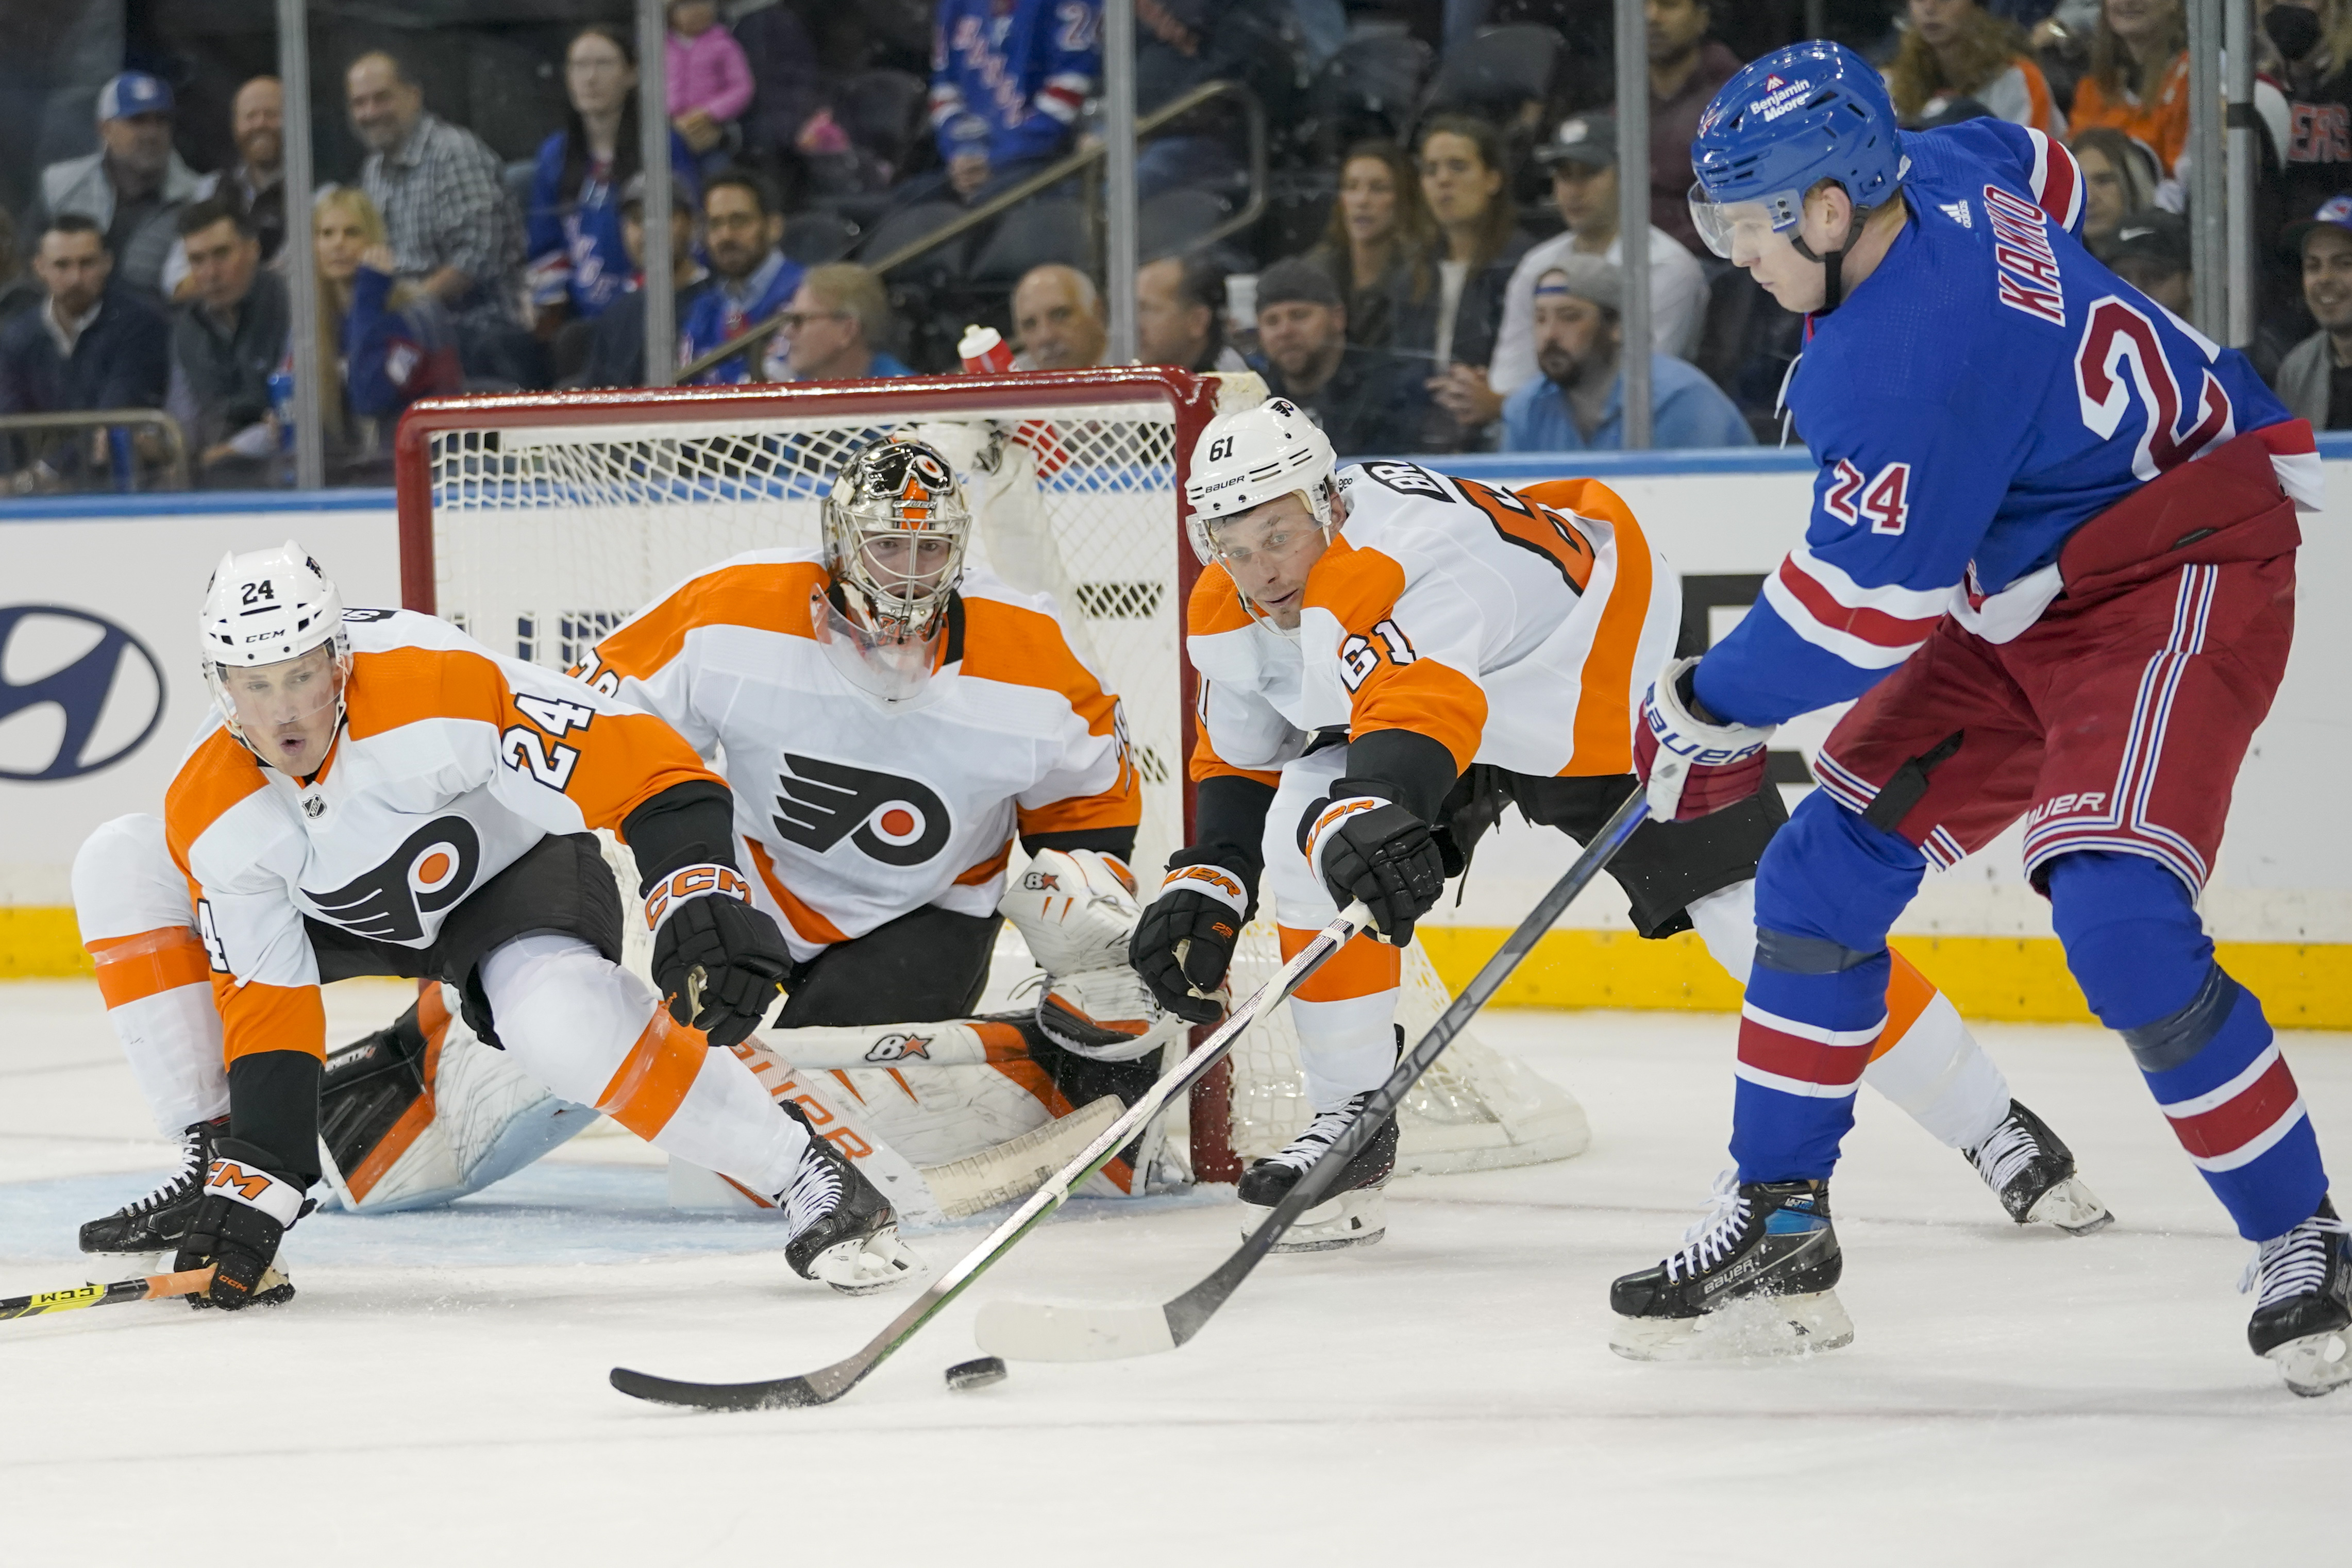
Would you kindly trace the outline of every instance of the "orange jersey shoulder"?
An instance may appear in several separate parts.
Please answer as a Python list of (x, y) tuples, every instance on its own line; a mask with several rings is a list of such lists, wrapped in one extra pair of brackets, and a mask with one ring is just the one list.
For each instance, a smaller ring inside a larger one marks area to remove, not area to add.
[(190, 848), (207, 828), (236, 805), (267, 785), (261, 763), (224, 727), (215, 729), (190, 753), (167, 789), (165, 803), (166, 839), (172, 857), (184, 874), (188, 873)]
[(812, 597), (824, 589), (827, 576), (821, 563), (805, 559), (731, 561), (688, 581), (599, 641), (596, 651), (603, 668), (626, 677), (643, 677), (667, 665), (681, 653), (688, 634), (698, 627), (724, 624), (807, 638), (815, 636), (810, 609)]
[(1252, 624), (1254, 620), (1228, 570), (1222, 564), (1211, 563), (1201, 570), (1189, 598), (1186, 612), (1186, 631), (1189, 635), (1201, 636), (1244, 629)]

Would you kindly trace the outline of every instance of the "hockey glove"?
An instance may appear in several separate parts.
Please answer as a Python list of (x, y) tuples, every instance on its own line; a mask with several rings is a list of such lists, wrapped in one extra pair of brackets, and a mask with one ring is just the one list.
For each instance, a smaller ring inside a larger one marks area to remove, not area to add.
[(1309, 808), (1301, 823), (1301, 841), (1310, 866), (1340, 907), (1360, 898), (1370, 908), (1379, 939), (1401, 947), (1411, 942), (1414, 922), (1433, 906), (1443, 891), (1446, 871), (1443, 854), (1429, 825), (1405, 808), (1375, 795), (1336, 795)]
[(704, 1031), (711, 1047), (731, 1047), (747, 1038), (773, 1005), (791, 964), (790, 951), (772, 917), (750, 904), (750, 886), (734, 868), (704, 862), (677, 869), (656, 884), (646, 898), (646, 919), (654, 931), (653, 975), (676, 1020)]
[(231, 1310), (245, 1307), (259, 1294), (264, 1275), (276, 1257), (283, 1234), (306, 1209), (302, 1187), (262, 1167), (267, 1152), (232, 1138), (219, 1139), (206, 1174), (204, 1195), (189, 1220), (173, 1267), (174, 1272), (213, 1265), (215, 1272), (208, 1290), (194, 1301)]
[(1192, 1024), (1213, 1024), (1223, 1017), (1223, 1008), (1214, 994), (1222, 987), (1252, 902), (1242, 873), (1211, 861), (1187, 862), (1193, 850), (1171, 857), (1158, 896), (1141, 914), (1129, 944), (1129, 960), (1161, 1006)]
[(1767, 746), (1773, 727), (1715, 723), (1698, 717), (1693, 685), (1699, 660), (1694, 656), (1671, 663), (1643, 699), (1633, 737), (1634, 768), (1645, 786), (1652, 817), (1660, 821), (1692, 821), (1735, 805), (1757, 793), (1764, 782)]

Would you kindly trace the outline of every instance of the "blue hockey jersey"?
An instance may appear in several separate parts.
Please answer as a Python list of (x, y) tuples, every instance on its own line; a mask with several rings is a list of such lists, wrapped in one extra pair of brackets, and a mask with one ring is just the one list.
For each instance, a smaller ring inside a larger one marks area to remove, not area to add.
[(2011, 641), (2033, 623), (2060, 591), (2057, 555), (2074, 530), (2152, 478), (2243, 433), (2279, 426), (2269, 444), (2287, 491), (2306, 510), (2319, 505), (2322, 481), (2308, 427), (2290, 416), (2241, 353), (2220, 347), (2106, 270), (2079, 242), (2084, 182), (2070, 152), (2038, 131), (1985, 119), (1902, 137), (1908, 220), (1878, 267), (1832, 313), (1817, 319), (1786, 394), (1799, 433), (1820, 465), (1805, 540), (1783, 562), (1746, 619), (1705, 657), (1696, 678), (1699, 700), (1717, 716), (1768, 724), (1858, 696), (1920, 646), (1947, 612), (1991, 642)]
[(1101, 68), (1099, 0), (940, 0), (935, 30), (929, 112), (942, 158), (982, 152), (992, 166), (1059, 153)]

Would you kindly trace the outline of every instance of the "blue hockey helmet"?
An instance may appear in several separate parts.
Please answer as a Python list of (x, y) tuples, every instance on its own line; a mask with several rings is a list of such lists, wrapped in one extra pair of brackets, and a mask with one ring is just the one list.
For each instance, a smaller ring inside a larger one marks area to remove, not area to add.
[(1717, 256), (1731, 257), (1733, 229), (1741, 222), (1765, 221), (1778, 234), (1797, 226), (1805, 193), (1825, 178), (1843, 185), (1857, 210), (1876, 207), (1894, 195), (1905, 166), (1892, 103), (1880, 72), (1842, 44), (1817, 40), (1791, 45), (1758, 58), (1727, 80), (1703, 113), (1690, 152), (1696, 178), (1688, 197), (1696, 229)]

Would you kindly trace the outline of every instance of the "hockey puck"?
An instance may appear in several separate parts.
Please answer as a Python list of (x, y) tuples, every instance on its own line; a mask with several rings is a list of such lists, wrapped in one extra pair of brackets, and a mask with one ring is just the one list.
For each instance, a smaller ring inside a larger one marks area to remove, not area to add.
[(1003, 1359), (992, 1356), (984, 1356), (950, 1366), (945, 1373), (947, 1386), (951, 1391), (965, 1391), (987, 1386), (1003, 1381), (1008, 1374)]

